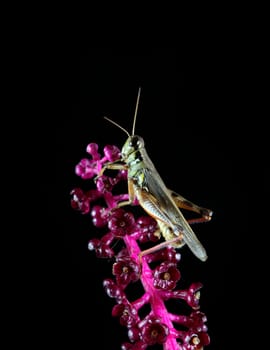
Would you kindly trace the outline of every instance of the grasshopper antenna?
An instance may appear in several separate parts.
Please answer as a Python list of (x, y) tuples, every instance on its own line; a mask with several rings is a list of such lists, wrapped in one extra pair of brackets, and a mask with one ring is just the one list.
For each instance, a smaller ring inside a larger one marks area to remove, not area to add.
[(119, 128), (123, 131), (128, 135), (129, 138), (130, 136), (130, 135), (126, 129), (125, 129), (117, 123), (112, 120), (109, 118), (105, 116), (104, 115), (104, 119), (108, 120), (110, 122)]
[(137, 98), (135, 110), (133, 123), (132, 132), (132, 136), (133, 136), (135, 132), (135, 128), (137, 115), (139, 102), (141, 90), (141, 87), (139, 87)]

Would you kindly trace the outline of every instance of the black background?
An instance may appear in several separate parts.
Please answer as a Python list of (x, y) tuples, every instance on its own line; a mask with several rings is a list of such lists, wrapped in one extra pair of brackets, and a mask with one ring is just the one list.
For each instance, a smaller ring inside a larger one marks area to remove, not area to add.
[(39, 335), (33, 343), (52, 344), (61, 348), (71, 345), (77, 349), (88, 349), (98, 339), (100, 349), (120, 349), (120, 344), (127, 339), (126, 332), (110, 314), (114, 301), (107, 296), (102, 287), (102, 280), (111, 276), (111, 262), (96, 258), (94, 253), (87, 250), (87, 244), (96, 232), (87, 216), (82, 216), (70, 208), (70, 191), (75, 187), (91, 188), (91, 181), (83, 181), (74, 174), (75, 165), (87, 155), (85, 149), (88, 143), (97, 142), (101, 148), (107, 144), (114, 144), (121, 148), (127, 135), (102, 118), (107, 115), (129, 131), (131, 130), (138, 87), (142, 88), (136, 128), (136, 133), (143, 137), (149, 154), (167, 185), (195, 203), (212, 209), (214, 214), (211, 222), (193, 227), (208, 253), (208, 261), (203, 263), (196, 259), (187, 248), (183, 248), (180, 266), (183, 281), (201, 281), (204, 286), (201, 292), (201, 310), (207, 314), (211, 343), (206, 349), (222, 350), (231, 348), (232, 338), (239, 335), (239, 323), (243, 318), (244, 304), (242, 300), (247, 279), (246, 261), (251, 257), (247, 241), (248, 233), (250, 192), (246, 180), (249, 170), (248, 166), (254, 157), (250, 151), (249, 133), (250, 127), (244, 113), (253, 107), (247, 92), (249, 83), (245, 73), (245, 68), (235, 46), (226, 51), (223, 45), (203, 42), (188, 53), (179, 47), (151, 47), (147, 49), (124, 49), (92, 47), (89, 43), (66, 40), (40, 45), (37, 51), (31, 49), (31, 62), (26, 63), (20, 88), (24, 86), (24, 78), (30, 77), (31, 86), (24, 102), (25, 110), (34, 118), (21, 120), (16, 129), (20, 132), (20, 124), (32, 131), (24, 135), (31, 135), (23, 150), (28, 156), (23, 160), (27, 175), (27, 189), (21, 199), (22, 208), (27, 201), (26, 209), (31, 222), (31, 230), (22, 238), (28, 249), (26, 273), (21, 274), (17, 286), (26, 291), (21, 296), (25, 314), (31, 310), (31, 332)]

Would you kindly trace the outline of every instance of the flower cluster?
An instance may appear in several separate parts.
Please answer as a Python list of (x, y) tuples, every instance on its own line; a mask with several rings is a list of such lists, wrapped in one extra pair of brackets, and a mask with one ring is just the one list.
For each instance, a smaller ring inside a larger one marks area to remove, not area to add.
[[(116, 303), (112, 311), (112, 315), (118, 318), (121, 325), (126, 327), (129, 341), (122, 344), (122, 350), (143, 350), (155, 344), (161, 344), (165, 350), (200, 350), (210, 343), (206, 324), (206, 316), (200, 310), (199, 302), (201, 283), (193, 283), (186, 289), (176, 289), (181, 276), (178, 266), (180, 255), (172, 246), (145, 255), (141, 258), (142, 247), (144, 243), (155, 242), (160, 239), (160, 233), (155, 220), (147, 215), (136, 217), (134, 213), (118, 207), (118, 203), (129, 200), (128, 193), (117, 194), (115, 186), (122, 181), (127, 181), (127, 170), (119, 170), (114, 177), (100, 175), (105, 163), (119, 160), (121, 156), (120, 151), (116, 146), (105, 146), (102, 155), (98, 154), (98, 144), (90, 143), (86, 150), (91, 157), (82, 159), (75, 169), (76, 174), (83, 179), (94, 179), (95, 189), (84, 191), (78, 187), (71, 191), (71, 206), (82, 213), (90, 215), (94, 226), (104, 229), (105, 234), (100, 238), (92, 238), (89, 242), (88, 248), (96, 253), (97, 258), (114, 258), (112, 272), (113, 276), (104, 280), (103, 285), (108, 296), (115, 299)], [(188, 305), (189, 314), (176, 314), (169, 311), (166, 305), (168, 300), (181, 300)], [(126, 287), (133, 283), (141, 283), (144, 292), (139, 299), (132, 300), (127, 296)], [(117, 253), (114, 249), (114, 241), (123, 241), (123, 247)], [(150, 310), (147, 315), (142, 316), (140, 310), (146, 305), (150, 306)]]

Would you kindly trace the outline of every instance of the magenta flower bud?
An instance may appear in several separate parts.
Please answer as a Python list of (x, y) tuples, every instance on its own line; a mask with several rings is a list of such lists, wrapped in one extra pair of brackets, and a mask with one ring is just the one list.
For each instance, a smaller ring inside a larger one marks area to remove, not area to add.
[(158, 230), (157, 223), (152, 217), (148, 216), (142, 216), (144, 217), (139, 217), (136, 222), (136, 229), (137, 227), (139, 233), (138, 238), (139, 241), (143, 243), (146, 242), (150, 241), (155, 242), (159, 240), (160, 238), (160, 231)]
[(181, 254), (178, 252), (177, 252), (175, 248), (171, 247), (167, 247), (166, 249), (161, 250), (157, 252), (160, 260), (167, 261), (177, 264), (180, 260), (181, 258)]
[(108, 216), (108, 211), (104, 208), (100, 206), (96, 205), (92, 207), (91, 214), (93, 224), (97, 227), (103, 227), (107, 224)]
[(112, 316), (117, 317), (119, 317), (120, 324), (129, 328), (130, 328), (135, 325), (138, 321), (138, 317), (136, 308), (133, 307), (130, 303), (126, 301), (123, 302), (115, 305), (112, 310)]
[(96, 167), (96, 163), (95, 161), (84, 158), (76, 165), (75, 170), (76, 175), (80, 176), (83, 179), (90, 179), (96, 175), (97, 174)]
[(97, 257), (102, 258), (112, 258), (115, 254), (113, 250), (105, 243), (100, 240), (96, 239), (93, 239), (89, 241), (88, 245), (88, 249), (91, 250), (95, 250), (96, 254)]
[(142, 341), (139, 341), (133, 344), (128, 343), (124, 343), (121, 348), (121, 350), (126, 350), (124, 349), (133, 350), (144, 350), (148, 348), (148, 345)]
[(95, 143), (91, 143), (87, 145), (86, 152), (90, 154), (92, 156), (93, 160), (99, 160), (100, 158), (100, 154), (98, 152), (98, 145)]
[(204, 346), (209, 345), (210, 341), (210, 337), (207, 333), (203, 332), (196, 333), (192, 331), (183, 332), (179, 331), (179, 334), (181, 334), (182, 342), (182, 349), (185, 350), (200, 350), (204, 349)]
[(102, 193), (108, 192), (112, 191), (113, 187), (115, 181), (111, 178), (103, 175), (104, 176), (99, 177), (96, 182), (96, 186), (98, 191)]
[(116, 277), (116, 283), (124, 288), (131, 282), (134, 282), (138, 280), (140, 276), (140, 267), (133, 259), (128, 256), (124, 257), (117, 258), (117, 262), (113, 264), (112, 272)]
[(127, 170), (123, 169), (121, 170), (117, 173), (116, 178), (118, 180), (127, 180)]
[(88, 213), (90, 209), (90, 197), (86, 194), (80, 189), (78, 188), (76, 188), (71, 191), (72, 198), (71, 201), (71, 207), (74, 209), (79, 211), (84, 214)]
[(117, 160), (121, 157), (121, 153), (118, 147), (113, 145), (108, 145), (104, 147), (104, 154), (108, 161), (113, 162)]
[(121, 349), (122, 350), (145, 350), (148, 346), (147, 344), (141, 341), (139, 342), (134, 344), (126, 343), (122, 344)]
[(189, 305), (194, 309), (198, 309), (199, 308), (200, 294), (200, 289), (202, 288), (202, 284), (200, 283), (194, 283), (189, 287), (188, 291), (187, 298), (186, 300)]
[(169, 333), (169, 329), (166, 325), (162, 323), (160, 319), (153, 318), (149, 318), (146, 323), (142, 325), (141, 335), (142, 339), (146, 344), (150, 345), (159, 344), (163, 344), (166, 340)]
[(187, 326), (196, 332), (207, 332), (207, 327), (205, 323), (207, 320), (206, 315), (200, 311), (199, 310), (195, 310), (197, 311), (192, 312), (188, 318), (187, 322), (186, 323)]
[(130, 233), (134, 228), (135, 220), (133, 214), (128, 212), (125, 212), (124, 209), (118, 209), (114, 211), (113, 211), (110, 220), (109, 218), (108, 226), (110, 230), (114, 233), (115, 237), (122, 237), (125, 235)]
[[(141, 332), (138, 328), (137, 326), (133, 327), (132, 327), (128, 329), (128, 336), (130, 341), (134, 343), (134, 342), (138, 342), (140, 340), (141, 336)], [(142, 344), (140, 341), (139, 344)], [(145, 342), (142, 343), (146, 344)]]
[(178, 298), (185, 300), (189, 306), (196, 310), (197, 309), (201, 306), (199, 306), (200, 296), (200, 291), (198, 291), (202, 288), (202, 284), (200, 283), (193, 283), (189, 288), (188, 290), (183, 290), (173, 291), (171, 297)]
[(117, 285), (116, 284), (113, 280), (109, 279), (105, 279), (103, 282), (103, 286), (107, 294), (110, 298), (115, 298), (119, 303), (126, 299), (125, 294), (121, 288)]
[(159, 266), (155, 268), (154, 273), (154, 286), (157, 288), (165, 290), (170, 290), (174, 289), (176, 285), (180, 278), (180, 273), (175, 264), (174, 263), (165, 261), (166, 262), (162, 262)]
[(204, 331), (199, 333), (198, 332), (199, 343), (198, 345), (200, 344), (201, 346), (202, 347), (198, 346), (197, 345), (197, 349), (196, 347), (195, 350), (199, 350), (203, 348), (205, 346), (209, 345), (210, 343), (210, 338), (208, 334), (207, 335), (206, 331)]

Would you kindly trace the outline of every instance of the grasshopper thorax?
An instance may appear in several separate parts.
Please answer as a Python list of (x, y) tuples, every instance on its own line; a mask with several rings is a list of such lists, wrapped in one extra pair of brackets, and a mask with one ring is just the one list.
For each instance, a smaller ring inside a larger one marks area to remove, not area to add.
[(131, 135), (133, 136), (129, 136), (122, 148), (121, 152), (122, 160), (125, 161), (127, 161), (133, 154), (134, 159), (136, 156), (136, 151), (137, 153), (140, 149), (144, 148), (144, 142), (143, 138), (137, 135)]

